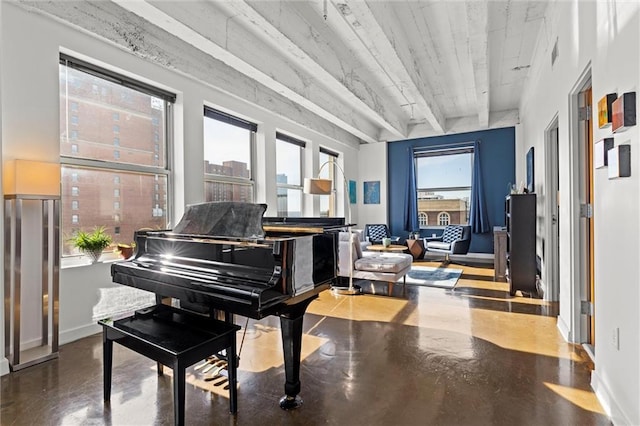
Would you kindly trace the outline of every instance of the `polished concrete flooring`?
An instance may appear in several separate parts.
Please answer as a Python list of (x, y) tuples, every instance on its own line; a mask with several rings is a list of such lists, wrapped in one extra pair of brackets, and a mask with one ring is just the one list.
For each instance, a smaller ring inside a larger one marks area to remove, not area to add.
[[(191, 425), (603, 425), (609, 424), (589, 385), (591, 364), (581, 348), (564, 342), (556, 328), (556, 309), (541, 300), (509, 296), (506, 284), (493, 282), (491, 269), (451, 265), (465, 270), (454, 290), (396, 284), (389, 295), (386, 283), (363, 285), (368, 294), (357, 296), (336, 296), (327, 291), (311, 304), (305, 317), (301, 373), (303, 406), (293, 411), (283, 411), (277, 405), (284, 383), (278, 318), (249, 322), (245, 332), (245, 318), (236, 318), (243, 329), (238, 335), (238, 344), (243, 341), (239, 371), (239, 414), (229, 415), (227, 391), (203, 380), (201, 372), (188, 369), (186, 424)], [(17, 425), (160, 425), (173, 423), (171, 375), (157, 376), (154, 362), (114, 344), (114, 370), (111, 403), (105, 406), (102, 396), (102, 350), (100, 334), (61, 346), (59, 359), (1, 377), (1, 426)]]

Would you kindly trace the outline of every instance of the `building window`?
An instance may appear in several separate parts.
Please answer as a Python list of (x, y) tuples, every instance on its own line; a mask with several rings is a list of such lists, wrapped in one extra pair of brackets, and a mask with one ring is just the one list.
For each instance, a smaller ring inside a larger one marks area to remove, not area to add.
[(427, 227), (428, 223), (428, 217), (427, 213), (423, 212), (419, 212), (418, 216), (419, 224), (420, 228), (423, 228)]
[(78, 224), (79, 222), (79, 215), (75, 214), (72, 214), (71, 217), (71, 223), (74, 224)]
[(204, 181), (205, 201), (230, 201), (253, 202), (255, 185), (252, 174), (256, 124), (247, 121), (207, 107), (204, 108), (204, 168), (205, 172)]
[(303, 174), (302, 167), (303, 154), (305, 146), (305, 142), (299, 140), (281, 133), (276, 133), (276, 177), (277, 199), (277, 213), (279, 217), (302, 217), (302, 178)]
[[(78, 141), (79, 150), (73, 151), (65, 136), (72, 114), (65, 113), (70, 108), (61, 108), (60, 127), (60, 145), (62, 170), (61, 223), (63, 235), (72, 235), (74, 229), (78, 230), (77, 221), (72, 214), (83, 217), (83, 230), (88, 230), (101, 225), (113, 232), (118, 225), (120, 233), (127, 240), (132, 240), (135, 231), (142, 228), (167, 229), (171, 197), (167, 197), (170, 170), (166, 156), (172, 138), (168, 131), (170, 125), (175, 95), (149, 85), (98, 67), (92, 64), (61, 54), (59, 72), (61, 106), (73, 101), (81, 105), (80, 114), (92, 118), (80, 120), (77, 130), (83, 133), (83, 139)], [(162, 215), (151, 215), (158, 203), (152, 200), (156, 183), (163, 197), (156, 211), (161, 211)], [(136, 138), (123, 138), (103, 131), (110, 126), (116, 134), (122, 133), (136, 135)], [(72, 255), (76, 249), (68, 244), (64, 244), (62, 255)], [(72, 203), (71, 196), (77, 197), (77, 215)], [(158, 149), (152, 140), (154, 134), (158, 134)], [(126, 114), (128, 120), (120, 120), (121, 114)], [(154, 127), (150, 124), (154, 118), (158, 125)], [(120, 155), (122, 150), (132, 155)], [(114, 190), (113, 184), (120, 186)], [(114, 151), (114, 145), (120, 147)], [(108, 95), (100, 97), (100, 93)]]
[(445, 226), (450, 224), (450, 214), (446, 212), (442, 212), (438, 214), (438, 225), (441, 226)]
[(329, 179), (333, 181), (333, 189), (334, 189), (330, 195), (320, 195), (318, 196), (320, 203), (320, 217), (336, 217), (336, 197), (335, 190), (336, 186), (337, 166), (338, 154), (325, 149), (321, 147), (319, 155), (319, 177), (325, 179)]
[(78, 154), (79, 149), (78, 144), (72, 144), (71, 147), (71, 153), (74, 154)]
[(430, 223), (445, 226), (451, 224), (467, 224), (469, 219), (472, 175), (473, 165), (473, 147), (430, 149), (426, 146), (423, 151), (416, 151), (415, 158), (418, 206), (419, 215), (418, 220), (420, 227), (425, 227)]
[(76, 130), (71, 130), (70, 133), (70, 139), (75, 140), (79, 139), (78, 138), (78, 131)]
[(71, 101), (73, 102), (70, 102), (70, 110), (73, 112), (77, 112), (78, 110), (78, 104), (79, 103)]
[(72, 200), (71, 202), (71, 206), (72, 210), (78, 210), (79, 206), (79, 204), (78, 200)]
[(74, 125), (78, 125), (79, 120), (78, 116), (74, 115), (72, 115), (70, 120), (70, 124)]

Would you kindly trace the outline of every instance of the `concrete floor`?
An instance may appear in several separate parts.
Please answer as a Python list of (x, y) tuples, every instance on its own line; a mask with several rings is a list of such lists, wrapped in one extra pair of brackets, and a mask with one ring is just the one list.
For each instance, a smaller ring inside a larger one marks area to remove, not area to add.
[[(203, 380), (202, 372), (189, 369), (186, 398), (187, 425), (610, 425), (589, 385), (591, 364), (581, 347), (565, 343), (556, 329), (556, 307), (536, 299), (509, 296), (506, 283), (494, 283), (492, 269), (450, 265), (465, 271), (454, 290), (396, 284), (389, 296), (386, 283), (364, 283), (365, 296), (335, 296), (326, 291), (309, 307), (304, 326), (301, 375), (303, 406), (295, 411), (282, 411), (276, 403), (283, 393), (284, 377), (278, 318), (249, 322), (245, 332), (245, 318), (235, 319), (243, 328), (238, 335), (238, 346), (243, 341), (239, 371), (239, 410), (237, 416), (229, 415), (227, 391)], [(171, 373), (157, 377), (155, 363), (115, 344), (112, 401), (106, 406), (102, 399), (102, 336), (95, 335), (60, 347), (60, 358), (1, 377), (0, 423), (4, 425), (160, 425), (173, 423)]]

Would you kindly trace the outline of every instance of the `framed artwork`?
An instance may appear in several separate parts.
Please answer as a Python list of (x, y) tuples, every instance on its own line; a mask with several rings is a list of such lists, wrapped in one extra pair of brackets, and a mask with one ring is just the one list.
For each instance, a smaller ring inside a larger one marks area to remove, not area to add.
[(608, 151), (613, 148), (614, 144), (614, 138), (605, 138), (595, 143), (594, 156), (594, 167), (597, 169), (605, 167), (608, 165)]
[(612, 179), (631, 176), (630, 163), (630, 145), (626, 144), (616, 146), (608, 151), (608, 178)]
[(380, 181), (364, 181), (364, 204), (380, 204)]
[(612, 130), (615, 134), (626, 130), (630, 127), (636, 125), (636, 96), (635, 92), (629, 92), (623, 94), (614, 101), (612, 105), (613, 116), (612, 119)]
[(534, 153), (534, 147), (531, 147), (526, 155), (526, 188), (528, 193), (533, 193), (535, 190), (535, 176)]
[(352, 180), (349, 180), (348, 184), (349, 190), (349, 196), (350, 204), (356, 204), (357, 202), (357, 192), (356, 181)]
[(610, 126), (612, 122), (612, 117), (613, 115), (612, 110), (612, 106), (613, 102), (617, 99), (617, 93), (612, 93), (606, 95), (598, 101), (598, 120), (599, 128), (605, 128)]

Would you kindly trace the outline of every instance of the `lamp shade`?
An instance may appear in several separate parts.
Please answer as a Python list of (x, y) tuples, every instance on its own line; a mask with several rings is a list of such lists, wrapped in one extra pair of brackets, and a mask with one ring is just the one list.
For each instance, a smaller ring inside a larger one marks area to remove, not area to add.
[(316, 178), (318, 179), (304, 178), (304, 185), (303, 189), (304, 193), (308, 194), (327, 195), (331, 194), (332, 187), (333, 181), (328, 179), (324, 179)]
[(4, 195), (52, 196), (60, 196), (60, 164), (39, 161), (21, 160), (16, 160), (5, 161), (3, 168), (3, 187)]

